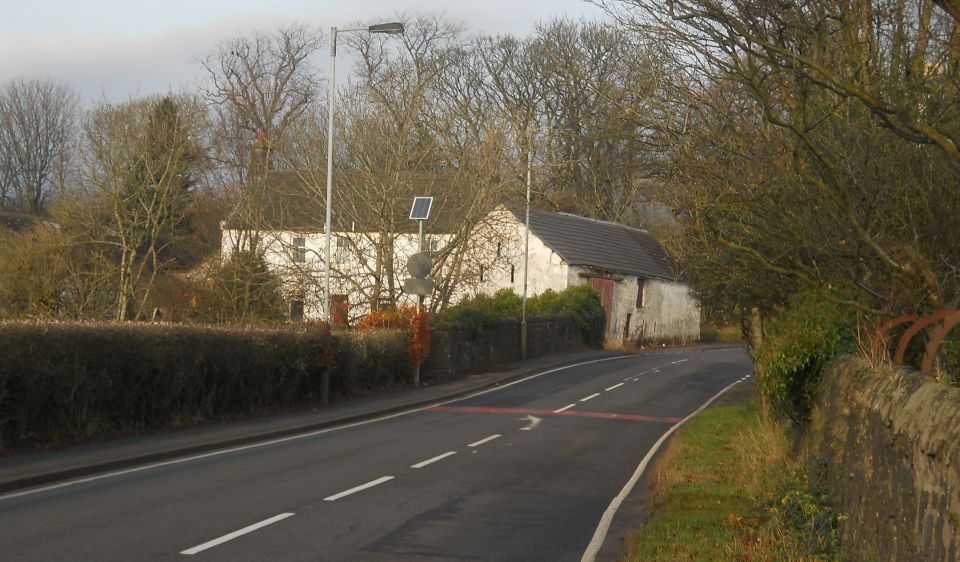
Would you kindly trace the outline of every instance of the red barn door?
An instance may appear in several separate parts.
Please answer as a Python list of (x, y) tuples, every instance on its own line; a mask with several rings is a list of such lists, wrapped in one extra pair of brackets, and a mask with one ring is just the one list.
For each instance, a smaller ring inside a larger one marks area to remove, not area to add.
[(604, 340), (609, 336), (611, 327), (613, 323), (613, 296), (615, 283), (613, 279), (598, 277), (589, 277), (591, 287), (595, 289), (600, 294), (602, 303), (606, 316), (606, 322)]

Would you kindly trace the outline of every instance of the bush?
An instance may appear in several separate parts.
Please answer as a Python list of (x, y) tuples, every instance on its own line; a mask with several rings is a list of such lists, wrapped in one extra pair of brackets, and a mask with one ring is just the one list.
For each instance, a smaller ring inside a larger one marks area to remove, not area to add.
[[(492, 296), (481, 294), (463, 300), (453, 307), (448, 308), (444, 316), (446, 320), (457, 322), (470, 326), (486, 327), (494, 325), (498, 319), (515, 318), (522, 316), (522, 297), (518, 295), (511, 289), (500, 289)], [(529, 307), (533, 299), (528, 299)]]
[(840, 559), (842, 549), (838, 525), (843, 516), (836, 511), (830, 498), (828, 489), (820, 475), (820, 470), (809, 471), (803, 470), (795, 473), (778, 500), (768, 498), (767, 507), (773, 520), (791, 534), (797, 547), (806, 553), (823, 557), (828, 560)]
[(528, 304), (532, 313), (537, 315), (561, 313), (565, 312), (572, 314), (579, 327), (584, 338), (584, 343), (589, 346), (602, 346), (605, 332), (606, 316), (600, 296), (592, 287), (586, 284), (569, 287), (560, 293), (548, 289), (541, 294), (531, 299)]
[(359, 331), (364, 332), (371, 330), (381, 330), (385, 329), (396, 330), (401, 330), (408, 329), (416, 312), (415, 308), (407, 306), (396, 308), (383, 309), (370, 312), (364, 316), (357, 322), (356, 326)]
[[(586, 283), (570, 287), (558, 293), (550, 289), (528, 299), (527, 314), (539, 316), (563, 313), (572, 314), (583, 336), (584, 343), (589, 346), (601, 346), (603, 342), (605, 322), (605, 314), (599, 294)], [(444, 319), (479, 328), (494, 326), (500, 319), (521, 317), (522, 311), (522, 298), (511, 289), (501, 289), (491, 297), (482, 294), (464, 300), (447, 310)]]
[(214, 288), (214, 296), (215, 304), (211, 312), (215, 315), (211, 320), (222, 322), (284, 322), (287, 316), (287, 307), (282, 294), (282, 281), (274, 272), (270, 271), (262, 254), (249, 251), (239, 251), (234, 253), (213, 272), (210, 280)]
[(849, 317), (841, 308), (813, 293), (801, 293), (791, 299), (789, 307), (765, 326), (765, 334), (763, 342), (756, 353), (757, 382), (762, 392), (770, 399), (775, 411), (801, 424), (806, 424), (815, 398), (817, 385), (824, 367), (830, 360), (843, 353), (851, 352), (855, 349)]

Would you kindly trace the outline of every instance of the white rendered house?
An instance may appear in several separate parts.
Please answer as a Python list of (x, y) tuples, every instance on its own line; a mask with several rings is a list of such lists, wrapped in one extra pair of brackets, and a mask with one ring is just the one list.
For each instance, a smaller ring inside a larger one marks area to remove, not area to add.
[[(405, 267), (409, 257), (420, 251), (419, 223), (408, 218), (413, 193), (429, 195), (443, 188), (449, 178), (433, 174), (413, 174), (389, 178), (389, 185), (371, 185), (378, 195), (367, 199), (357, 196), (361, 188), (346, 189), (345, 185), (375, 182), (379, 179), (344, 173), (340, 175), (340, 191), (334, 191), (330, 271), (331, 318), (336, 324), (349, 323), (376, 309), (415, 304), (416, 298), (402, 293), (403, 282), (409, 275)], [(325, 318), (324, 297), (326, 241), (323, 178), (286, 170), (268, 170), (259, 174), (248, 195), (221, 224), (221, 259), (225, 261), (236, 251), (254, 249), (263, 256), (268, 268), (281, 279), (291, 320), (317, 320)], [(448, 300), (467, 283), (461, 257), (469, 242), (470, 228), (457, 200), (435, 202), (431, 217), (425, 222), (424, 251), (435, 258), (433, 272), (440, 299), (444, 294)]]

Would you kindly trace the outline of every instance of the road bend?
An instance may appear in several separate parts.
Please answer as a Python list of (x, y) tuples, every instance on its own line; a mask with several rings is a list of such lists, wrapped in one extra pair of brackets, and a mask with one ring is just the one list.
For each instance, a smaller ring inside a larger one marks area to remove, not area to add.
[(329, 560), (334, 561), (515, 560), (580, 560), (605, 510), (661, 435), (723, 388), (749, 375), (749, 361), (742, 348), (672, 350), (597, 360), (548, 371), (480, 394), (386, 418), (164, 463), (143, 470), (0, 496), (0, 558), (8, 560)]

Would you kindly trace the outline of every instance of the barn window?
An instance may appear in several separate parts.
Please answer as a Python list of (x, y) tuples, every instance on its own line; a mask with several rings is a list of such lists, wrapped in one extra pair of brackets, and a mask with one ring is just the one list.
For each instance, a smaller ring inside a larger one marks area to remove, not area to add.
[(479, 279), (481, 282), (484, 281), (484, 270), (485, 270), (484, 266), (481, 265), (479, 268)]
[(511, 264), (510, 271), (510, 282), (514, 284), (515, 278), (515, 266)]
[(636, 301), (636, 308), (642, 308), (644, 305), (644, 291), (646, 283), (644, 279), (638, 278), (637, 281), (638, 285)]

